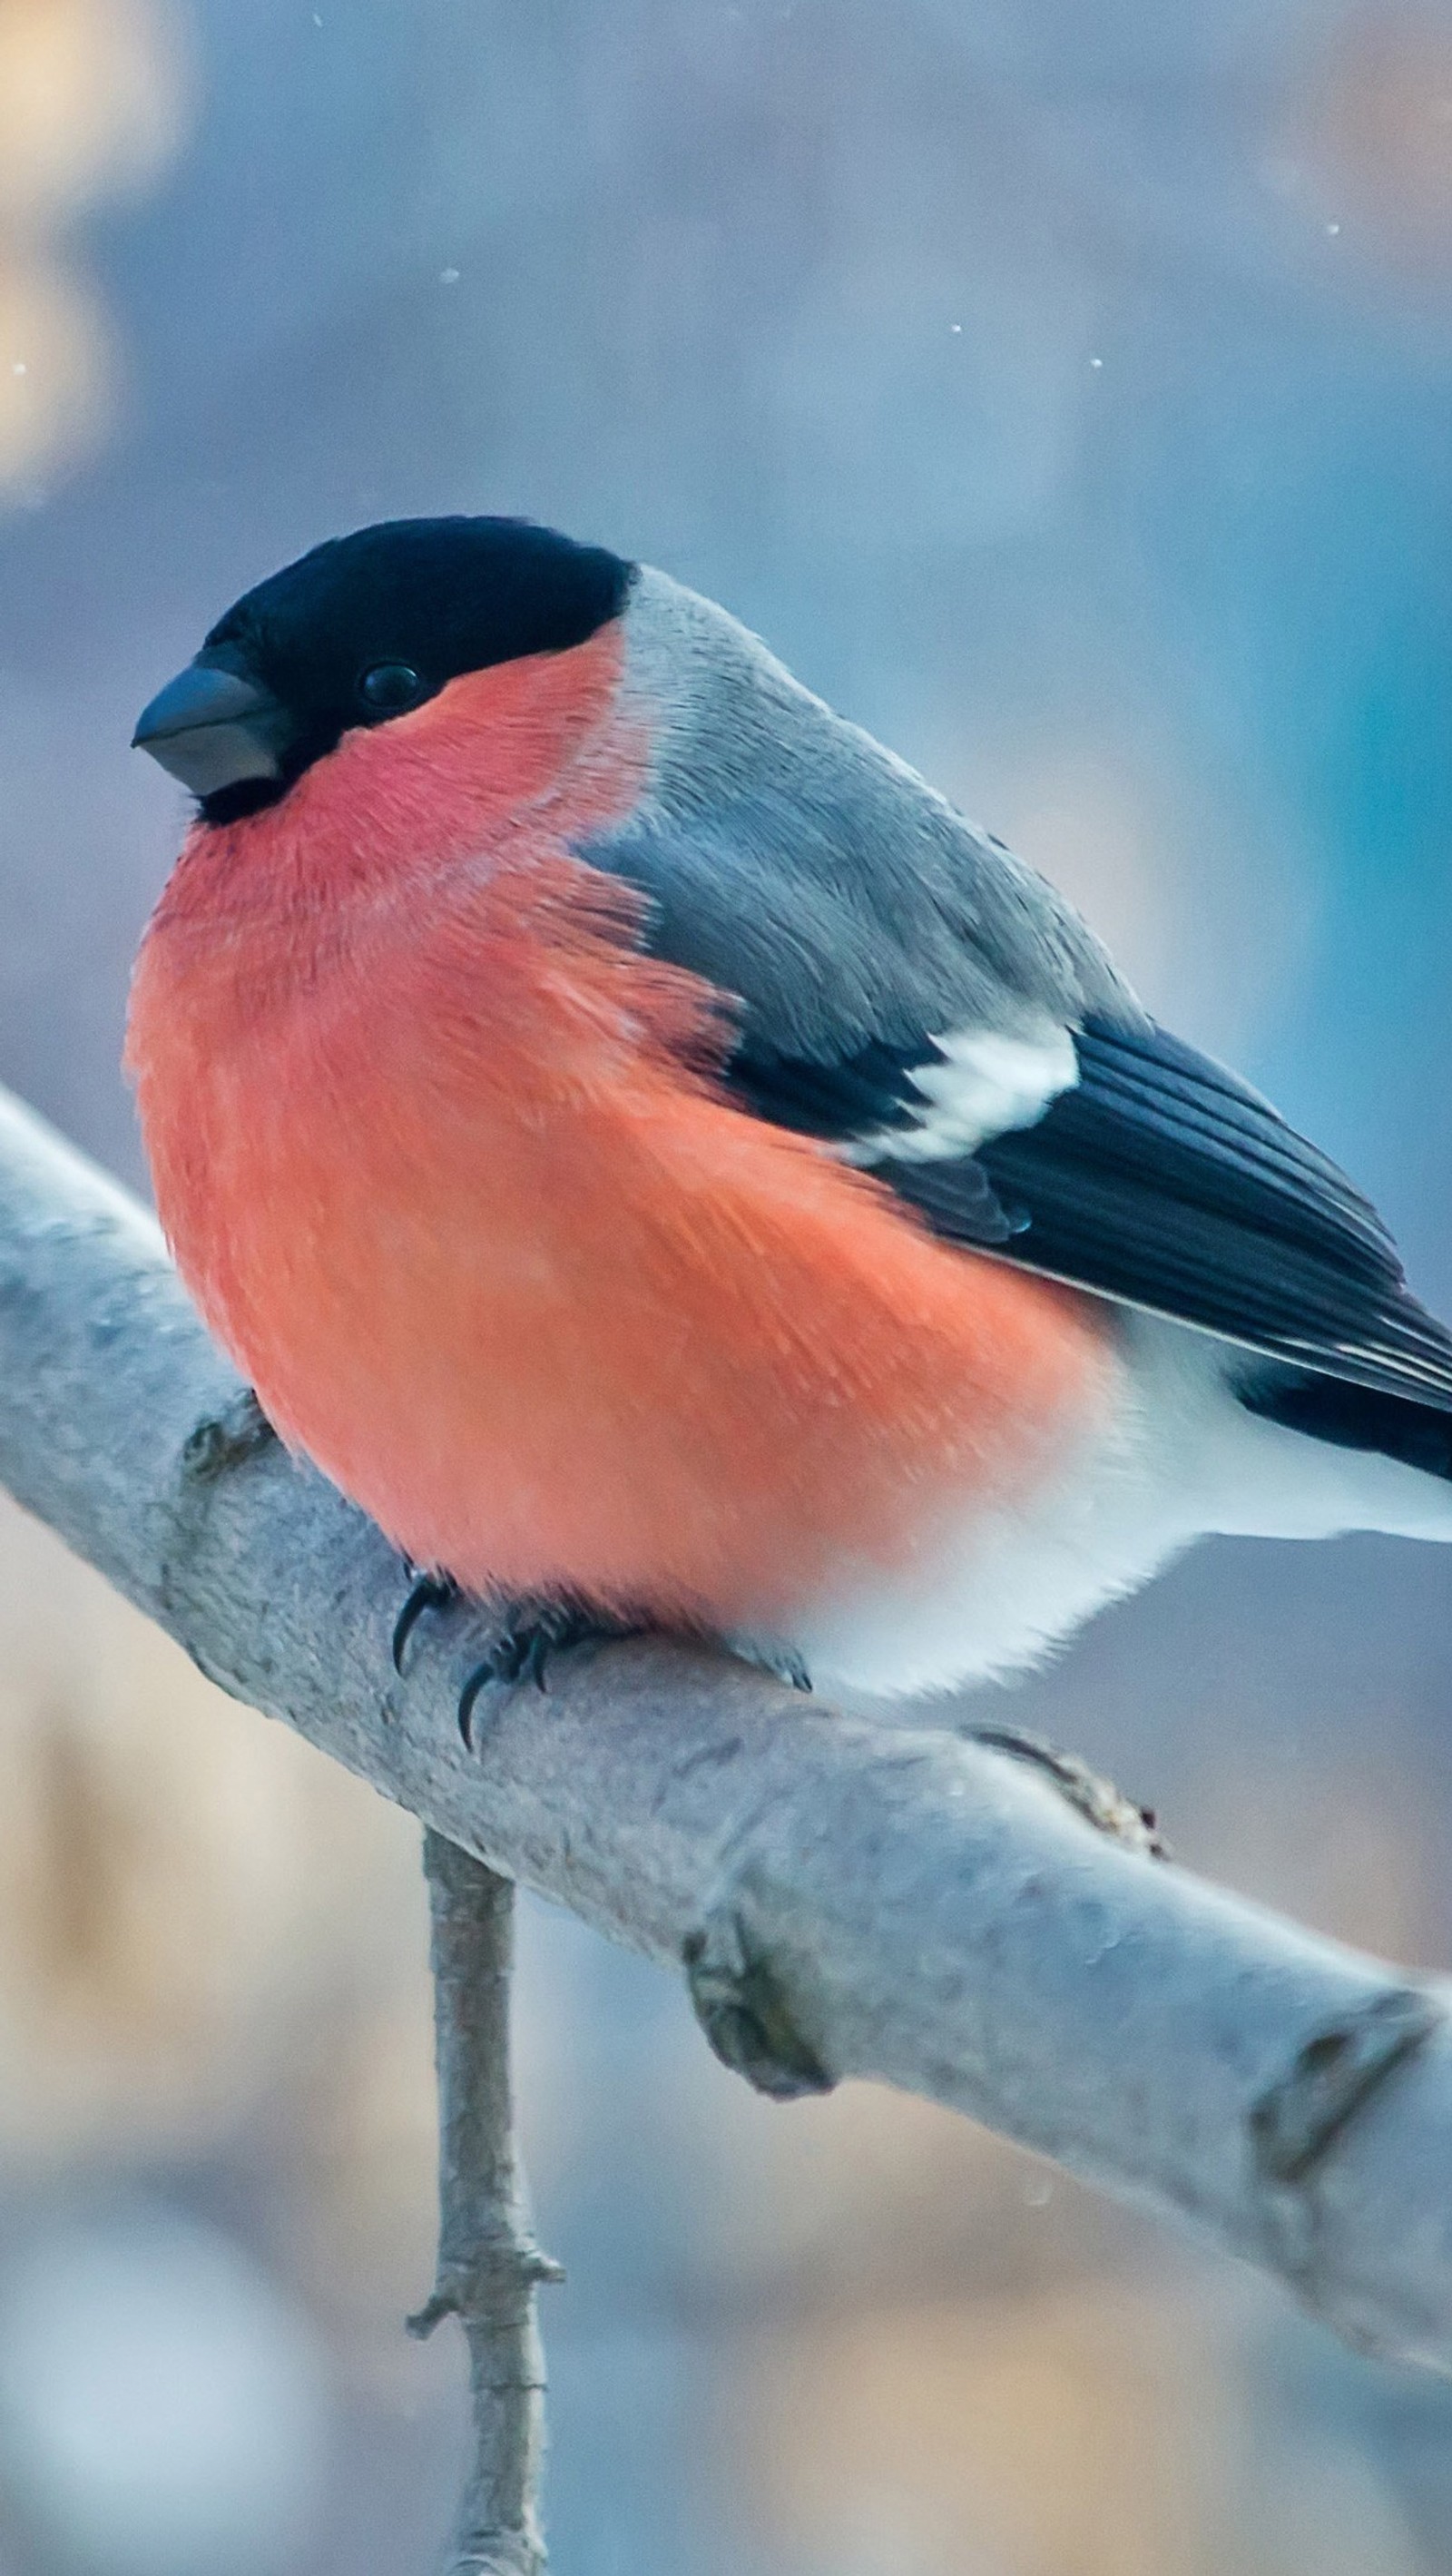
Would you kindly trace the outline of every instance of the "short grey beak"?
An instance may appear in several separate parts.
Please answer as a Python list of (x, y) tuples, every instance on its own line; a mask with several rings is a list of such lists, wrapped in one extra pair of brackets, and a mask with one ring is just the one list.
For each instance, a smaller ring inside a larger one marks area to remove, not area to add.
[(157, 694), (143, 711), (133, 737), (133, 746), (144, 749), (196, 796), (203, 797), (246, 782), (274, 779), (281, 775), (280, 754), (293, 727), (285, 709), (269, 692), (245, 677), (198, 658)]

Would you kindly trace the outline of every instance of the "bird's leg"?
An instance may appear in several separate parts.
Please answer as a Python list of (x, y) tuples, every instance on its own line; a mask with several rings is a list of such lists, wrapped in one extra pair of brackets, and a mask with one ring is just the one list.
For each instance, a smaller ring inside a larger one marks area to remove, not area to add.
[(420, 1618), (429, 1612), (446, 1610), (458, 1600), (461, 1592), (453, 1577), (444, 1572), (413, 1570), (413, 1582), (395, 1622), (391, 1642), (391, 1658), (395, 1671), (402, 1675), (404, 1654), (409, 1637)]
[(458, 1725), (465, 1745), (473, 1749), (472, 1719), (475, 1705), (482, 1691), (491, 1683), (529, 1681), (544, 1692), (547, 1662), (555, 1652), (588, 1642), (617, 1640), (645, 1632), (644, 1623), (611, 1616), (575, 1600), (535, 1596), (500, 1604), (501, 1628), (489, 1655), (468, 1674), (458, 1702)]

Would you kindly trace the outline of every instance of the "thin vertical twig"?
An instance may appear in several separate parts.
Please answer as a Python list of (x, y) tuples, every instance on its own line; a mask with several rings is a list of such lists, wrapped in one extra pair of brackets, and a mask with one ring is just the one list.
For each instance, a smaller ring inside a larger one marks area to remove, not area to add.
[(448, 2576), (542, 2576), (547, 2564), (537, 2504), (544, 2443), (544, 2362), (536, 2315), (536, 2286), (564, 2275), (534, 2242), (514, 2132), (509, 2027), (515, 1886), (430, 1829), (424, 1834), (424, 1864), (430, 1892), (439, 2116), (440, 2243), (435, 2288), (424, 2309), (409, 2321), (410, 2332), (424, 2338), (446, 2314), (460, 2317), (469, 2347), (472, 2415), (472, 2454), (448, 2566)]

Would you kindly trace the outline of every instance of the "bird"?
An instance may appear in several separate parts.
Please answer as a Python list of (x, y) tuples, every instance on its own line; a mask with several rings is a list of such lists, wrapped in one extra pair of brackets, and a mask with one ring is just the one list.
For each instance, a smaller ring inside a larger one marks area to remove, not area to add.
[(482, 1682), (515, 1679), (582, 1636), (651, 1628), (706, 1638), (811, 1686), (914, 1699), (1016, 1674), (1054, 1654), (1091, 1615), (1215, 1532), (1313, 1539), (1358, 1529), (1452, 1539), (1452, 1335), (1416, 1300), (1376, 1211), (1255, 1089), (1156, 1022), (1055, 887), (804, 686), (734, 616), (661, 571), (519, 518), (459, 515), (385, 522), (324, 541), (240, 597), (141, 716), (134, 737), (197, 801), (133, 971), (126, 1051), (160, 1219), (189, 1292), (279, 1435), (383, 1528), (414, 1576), (398, 1631), (460, 1592), (498, 1607), (502, 1641), (460, 1705), (464, 1732)]

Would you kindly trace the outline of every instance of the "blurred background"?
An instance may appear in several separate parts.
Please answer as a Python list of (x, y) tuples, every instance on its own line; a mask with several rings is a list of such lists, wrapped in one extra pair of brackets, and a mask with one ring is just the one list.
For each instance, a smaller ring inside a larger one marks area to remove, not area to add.
[[(117, 1065), (128, 958), (178, 839), (182, 800), (126, 743), (135, 711), (237, 592), (322, 535), (386, 514), (521, 510), (654, 561), (725, 600), (819, 687), (1059, 880), (1108, 936), (1158, 1012), (1246, 1068), (1381, 1200), (1429, 1301), (1452, 1309), (1452, 14), (1428, 0), (319, 0), (0, 0), (0, 1074), (133, 1182), (141, 1167)], [(413, 1826), (277, 1729), (225, 1702), (41, 1533), (7, 1512), (0, 1539), (0, 2576), (377, 2576), (428, 2567), (448, 2517), (463, 2436), (460, 2351), (401, 2334), (429, 2279), (434, 2211), (425, 1920)], [(548, 2504), (559, 2576), (1443, 2576), (1452, 2556), (1452, 2397), (1345, 2353), (1269, 2290), (943, 2114), (862, 2086), (784, 2112), (759, 2103), (710, 2060), (674, 1982), (531, 1907), (519, 1999), (526, 2129), (543, 2237), (571, 2269), (545, 2312), (554, 2387)], [(1431, 1966), (1452, 1948), (1452, 1571), (1440, 1552), (1373, 1542), (1205, 1550), (995, 1709), (1081, 1751), (1162, 1812), (1181, 1856), (1334, 1932)]]

